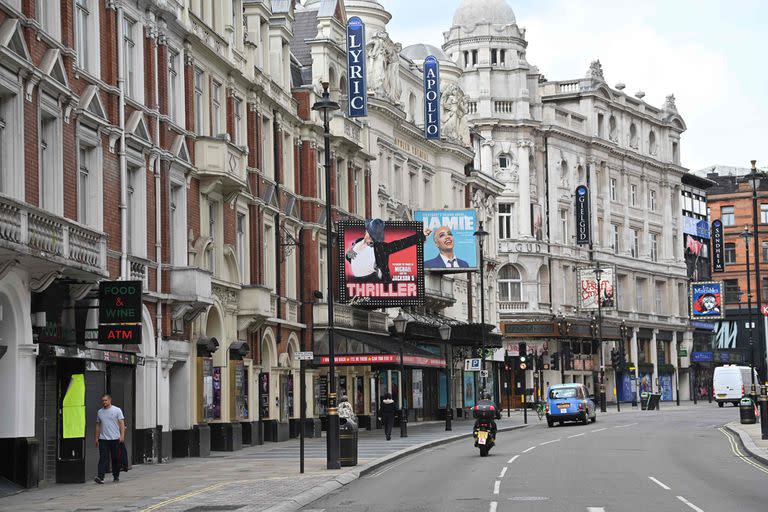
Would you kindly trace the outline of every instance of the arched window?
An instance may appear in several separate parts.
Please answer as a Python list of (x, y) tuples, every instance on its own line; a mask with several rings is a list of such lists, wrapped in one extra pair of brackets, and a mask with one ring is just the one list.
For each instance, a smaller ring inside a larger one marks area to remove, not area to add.
[(409, 111), (408, 111), (411, 122), (416, 123), (417, 102), (416, 97), (413, 92), (409, 93), (408, 107)]
[(539, 270), (538, 276), (539, 286), (539, 303), (550, 304), (550, 281), (549, 270), (548, 266), (544, 265)]
[(335, 86), (337, 83), (336, 73), (332, 66), (329, 70), (328, 80), (329, 86), (329, 93), (332, 99), (334, 99), (336, 90)]
[(617, 124), (615, 116), (611, 115), (609, 119), (609, 139), (612, 141), (616, 142), (618, 139)]
[(649, 138), (648, 142), (649, 146), (649, 153), (654, 156), (657, 152), (657, 146), (655, 133), (652, 129), (649, 134)]
[(342, 76), (339, 82), (339, 90), (342, 97), (346, 97), (347, 93), (347, 80), (345, 76)]
[(633, 122), (630, 126), (629, 143), (630, 147), (637, 149), (638, 147), (638, 138), (636, 125)]
[(499, 295), (500, 301), (506, 302), (513, 301), (521, 301), (521, 287), (522, 283), (520, 273), (513, 265), (507, 265), (502, 267), (499, 273)]

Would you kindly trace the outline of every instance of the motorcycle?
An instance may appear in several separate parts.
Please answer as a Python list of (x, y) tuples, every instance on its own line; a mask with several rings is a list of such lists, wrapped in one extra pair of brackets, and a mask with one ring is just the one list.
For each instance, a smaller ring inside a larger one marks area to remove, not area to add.
[(490, 421), (480, 421), (474, 433), (475, 441), (475, 446), (479, 448), (481, 457), (487, 456), (489, 451), (495, 444), (495, 438), (492, 433), (492, 426)]

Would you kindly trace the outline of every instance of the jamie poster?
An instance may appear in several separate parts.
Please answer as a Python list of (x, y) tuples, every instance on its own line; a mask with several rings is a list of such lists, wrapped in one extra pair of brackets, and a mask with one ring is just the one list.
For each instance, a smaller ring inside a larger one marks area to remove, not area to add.
[(422, 304), (424, 300), (423, 245), (425, 238), (429, 233), (420, 222), (386, 221), (379, 219), (370, 219), (365, 221), (343, 221), (338, 223), (339, 239), (343, 242), (339, 244), (340, 302), (377, 307), (396, 307)]
[(722, 303), (722, 297), (723, 283), (720, 281), (707, 281), (705, 282), (693, 282), (690, 286), (690, 298), (691, 302), (690, 306), (691, 315), (691, 319), (724, 319)]
[(423, 223), (424, 227), (431, 231), (424, 241), (424, 268), (429, 271), (460, 272), (476, 270), (478, 266), (478, 254), (475, 233), (477, 229), (477, 215), (475, 210), (438, 210), (434, 211), (414, 211), (414, 220)]

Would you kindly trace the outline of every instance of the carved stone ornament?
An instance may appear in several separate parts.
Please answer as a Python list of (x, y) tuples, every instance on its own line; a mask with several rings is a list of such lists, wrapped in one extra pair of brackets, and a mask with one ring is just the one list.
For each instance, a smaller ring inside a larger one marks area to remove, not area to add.
[(238, 295), (234, 290), (220, 286), (213, 286), (212, 291), (214, 296), (227, 311), (236, 311), (238, 306)]
[(589, 69), (587, 73), (587, 78), (596, 80), (605, 81), (602, 66), (599, 60), (595, 60), (590, 63)]
[(468, 101), (467, 96), (461, 88), (456, 83), (450, 83), (443, 89), (441, 99), (443, 135), (450, 139), (456, 140), (466, 146), (470, 146), (470, 140), (469, 129), (466, 118)]
[(402, 92), (402, 86), (399, 75), (400, 58), (399, 56), (402, 46), (393, 42), (386, 31), (379, 31), (372, 36), (366, 46), (366, 51), (368, 62), (368, 90), (377, 97), (388, 99), (394, 103), (399, 105)]
[(676, 104), (676, 100), (674, 94), (669, 94), (666, 98), (664, 106), (664, 110), (673, 111), (677, 112)]

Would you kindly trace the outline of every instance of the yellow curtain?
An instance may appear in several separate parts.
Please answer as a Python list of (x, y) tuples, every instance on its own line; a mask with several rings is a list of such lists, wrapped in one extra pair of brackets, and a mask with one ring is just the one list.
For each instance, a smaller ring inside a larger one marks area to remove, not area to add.
[(85, 383), (83, 374), (74, 374), (71, 378), (69, 385), (62, 404), (62, 416), (63, 438), (67, 439), (72, 438), (85, 438)]

